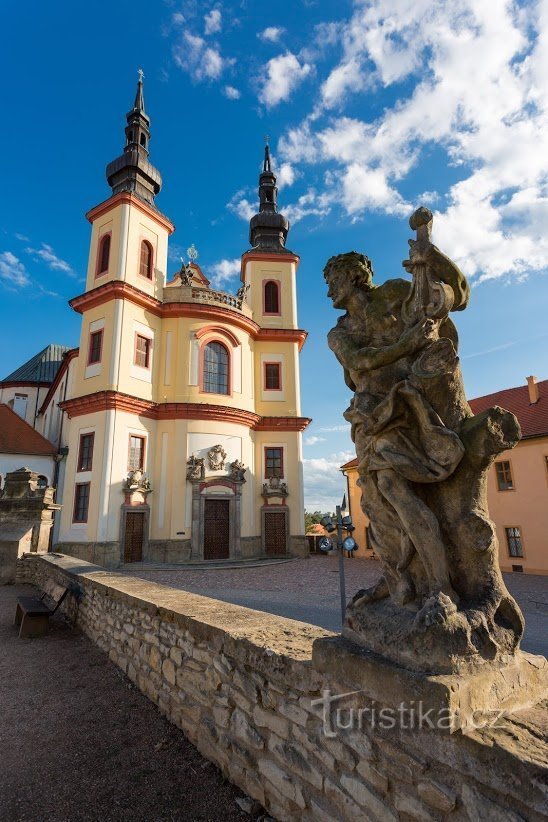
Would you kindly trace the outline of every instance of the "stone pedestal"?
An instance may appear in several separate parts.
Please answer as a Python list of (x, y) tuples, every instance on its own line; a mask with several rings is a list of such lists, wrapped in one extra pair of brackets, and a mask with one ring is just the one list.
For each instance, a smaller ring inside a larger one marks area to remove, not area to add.
[(315, 640), (313, 647), (313, 664), (316, 669), (335, 678), (341, 683), (348, 685), (349, 694), (359, 706), (360, 698), (373, 701), (382, 707), (415, 719), (426, 715), (436, 729), (453, 732), (458, 730), (467, 733), (504, 721), (504, 715), (533, 707), (548, 696), (548, 662), (545, 657), (519, 652), (508, 658), (507, 664), (483, 665), (472, 672), (449, 675), (436, 675), (410, 671), (364, 649), (342, 637), (327, 637)]
[(38, 474), (26, 467), (7, 474), (4, 488), (0, 496), (0, 584), (9, 584), (15, 582), (17, 559), (27, 552), (47, 553), (49, 547), (49, 537), (53, 522), (53, 512), (61, 507), (53, 503), (55, 488), (39, 488), (38, 483)]

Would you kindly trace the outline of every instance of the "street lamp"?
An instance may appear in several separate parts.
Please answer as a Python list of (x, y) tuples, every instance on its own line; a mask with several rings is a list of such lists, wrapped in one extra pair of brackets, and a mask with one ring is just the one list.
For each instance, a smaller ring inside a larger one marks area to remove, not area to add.
[[(341, 505), (336, 507), (336, 513), (332, 516), (326, 515), (321, 519), (321, 523), (328, 533), (333, 533), (336, 529), (337, 533), (337, 545), (339, 556), (339, 576), (342, 624), (344, 624), (346, 605), (344, 557), (343, 551), (345, 550), (351, 553), (357, 549), (357, 545), (351, 534), (355, 529), (351, 518), (348, 514), (346, 503), (346, 496), (345, 494)], [(347, 535), (343, 540), (343, 531), (347, 531)]]

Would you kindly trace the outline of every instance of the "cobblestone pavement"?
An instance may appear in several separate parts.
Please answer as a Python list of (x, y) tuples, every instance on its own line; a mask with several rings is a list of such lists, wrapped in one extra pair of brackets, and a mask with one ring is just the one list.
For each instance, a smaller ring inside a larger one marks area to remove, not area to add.
[[(311, 555), (310, 557), (281, 564), (223, 569), (145, 570), (141, 568), (131, 574), (214, 598), (310, 623), (335, 631), (341, 628), (338, 557), (330, 555)], [(548, 655), (548, 576), (508, 574), (505, 578), (509, 589), (518, 601), (524, 612), (526, 620), (526, 631), (522, 646), (524, 650)], [(380, 574), (379, 561), (355, 558), (345, 559), (346, 594), (348, 600), (357, 591), (374, 583)]]
[(0, 704), (2, 708), (0, 727), (0, 821), (7, 822), (83, 822), (87, 820), (149, 822), (168, 820), (250, 820), (234, 802), (242, 793), (224, 781), (219, 770), (203, 758), (178, 729), (162, 717), (155, 706), (87, 638), (54, 617), (48, 636), (32, 640), (20, 640), (12, 624), (17, 595), (34, 594), (33, 587), (0, 585)]

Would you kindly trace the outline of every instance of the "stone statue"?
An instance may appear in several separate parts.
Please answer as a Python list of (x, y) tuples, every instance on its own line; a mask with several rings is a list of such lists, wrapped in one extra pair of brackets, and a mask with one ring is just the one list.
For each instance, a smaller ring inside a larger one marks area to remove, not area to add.
[(208, 451), (207, 457), (210, 470), (214, 471), (223, 470), (225, 463), (227, 454), (221, 444), (217, 444)]
[(287, 484), (278, 477), (270, 477), (267, 482), (263, 483), (262, 492), (262, 496), (272, 496), (285, 497), (289, 496)]
[(151, 487), (149, 479), (140, 468), (129, 471), (129, 472), (125, 482), (125, 489), (128, 490), (150, 491)]
[(369, 258), (353, 252), (329, 259), (324, 272), (334, 307), (347, 311), (328, 334), (328, 343), (344, 370), (345, 383), (355, 394), (344, 416), (350, 423), (356, 449), (363, 510), (370, 519), (372, 544), (382, 563), (383, 575), (374, 587), (358, 592), (348, 607), (344, 635), (414, 670), (448, 672), (505, 657), (517, 650), (523, 631), (522, 613), (504, 585), (498, 565), (497, 537), (487, 511), (486, 478), (488, 469), (497, 454), (516, 445), (520, 437), (519, 423), (511, 413), (496, 407), (474, 417), (465, 396), (457, 352), (458, 336), (448, 313), (465, 309), (469, 298), (469, 286), (460, 269), (431, 242), (432, 213), (422, 207), (411, 216), (410, 225), (417, 233), (404, 266), (413, 280), (394, 279), (376, 287)]
[(186, 286), (191, 286), (193, 283), (193, 271), (190, 264), (186, 265), (183, 262), (181, 268), (179, 272), (179, 276), (181, 281), (181, 285)]
[(245, 482), (245, 476), (246, 468), (242, 462), (238, 460), (231, 462), (230, 479), (237, 482)]
[(204, 458), (199, 458), (191, 454), (187, 461), (187, 480), (192, 481), (202, 480), (205, 479), (205, 471)]
[(250, 283), (243, 283), (237, 291), (236, 298), (238, 302), (238, 306), (241, 308), (243, 302), (247, 300), (247, 294), (250, 287)]

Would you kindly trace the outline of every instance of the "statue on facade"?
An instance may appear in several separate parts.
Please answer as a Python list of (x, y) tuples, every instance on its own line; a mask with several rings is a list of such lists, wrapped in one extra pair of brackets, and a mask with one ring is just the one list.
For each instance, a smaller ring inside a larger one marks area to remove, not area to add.
[(262, 496), (266, 497), (270, 496), (287, 497), (289, 494), (287, 484), (278, 477), (271, 477), (263, 484), (262, 491)]
[(207, 457), (210, 470), (214, 471), (223, 470), (227, 456), (226, 452), (221, 444), (217, 444), (208, 451)]
[(458, 337), (449, 313), (465, 309), (469, 298), (469, 286), (460, 269), (431, 242), (432, 213), (420, 207), (409, 221), (418, 236), (410, 242), (410, 258), (403, 263), (413, 280), (394, 279), (376, 287), (369, 258), (353, 252), (330, 258), (324, 272), (334, 307), (347, 310), (327, 336), (329, 345), (344, 369), (345, 383), (355, 393), (344, 415), (349, 422), (356, 449), (363, 510), (369, 518), (372, 546), (382, 562), (383, 574), (376, 586), (358, 592), (348, 607), (344, 634), (374, 651), (418, 670), (447, 671), (501, 658), (517, 650), (524, 626), (521, 612), (505, 586), (498, 566), (496, 533), (487, 513), (486, 472), (497, 454), (517, 444), (521, 434), (515, 416), (497, 407), (474, 417), (465, 396), (457, 353)]
[(193, 271), (190, 263), (185, 264), (182, 257), (181, 260), (181, 268), (178, 273), (181, 281), (181, 285), (186, 286), (191, 286), (193, 283)]
[(241, 308), (243, 302), (247, 300), (247, 294), (250, 288), (250, 283), (243, 283), (238, 289), (236, 294), (236, 298), (238, 302), (238, 307)]
[(137, 468), (129, 471), (128, 475), (125, 482), (125, 490), (133, 491), (137, 490), (150, 492), (151, 488), (150, 481), (141, 469)]
[(192, 481), (202, 480), (205, 479), (205, 471), (204, 458), (199, 458), (191, 454), (187, 461), (187, 480)]
[(247, 469), (241, 461), (236, 460), (231, 463), (230, 475), (230, 479), (236, 482), (245, 482), (245, 473)]

